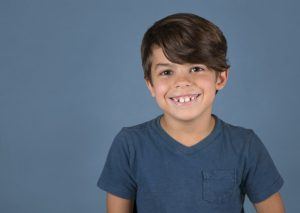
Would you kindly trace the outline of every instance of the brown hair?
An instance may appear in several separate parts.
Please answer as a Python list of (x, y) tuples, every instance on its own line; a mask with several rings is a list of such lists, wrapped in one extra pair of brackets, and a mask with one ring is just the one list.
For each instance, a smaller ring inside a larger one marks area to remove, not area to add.
[(161, 47), (167, 59), (172, 62), (180, 64), (187, 63), (200, 63), (204, 64), (217, 72), (221, 72), (229, 68), (230, 66), (227, 62), (226, 56), (227, 52), (227, 44), (226, 39), (221, 30), (211, 22), (194, 14), (186, 13), (179, 13), (170, 15), (154, 23), (145, 33), (142, 41), (141, 48), (142, 65), (144, 72), (144, 79), (150, 81), (151, 85), (153, 85), (151, 76), (152, 54), (152, 50), (155, 45)]

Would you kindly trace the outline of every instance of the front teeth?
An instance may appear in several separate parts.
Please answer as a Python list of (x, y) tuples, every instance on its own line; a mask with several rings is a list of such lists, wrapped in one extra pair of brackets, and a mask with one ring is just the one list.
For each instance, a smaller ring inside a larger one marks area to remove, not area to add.
[[(183, 98), (181, 97), (179, 100), (180, 103), (187, 102), (189, 102), (191, 99), (187, 97), (185, 98)], [(193, 100), (193, 99), (192, 98), (192, 100)]]
[(182, 97), (178, 99), (173, 98), (173, 100), (174, 100), (181, 103), (188, 102), (189, 102), (195, 99), (197, 97), (192, 96), (194, 97), (189, 98), (189, 97), (182, 98), (184, 97)]

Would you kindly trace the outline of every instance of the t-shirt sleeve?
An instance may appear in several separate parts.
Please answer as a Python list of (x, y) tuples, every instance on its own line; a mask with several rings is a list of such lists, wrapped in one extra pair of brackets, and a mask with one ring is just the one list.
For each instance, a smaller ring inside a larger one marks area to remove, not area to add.
[(252, 134), (251, 134), (248, 146), (246, 164), (245, 174), (244, 181), (244, 188), (245, 192), (252, 203), (256, 203), (260, 202), (264, 200), (275, 193), (279, 191), (282, 186), (284, 181), (277, 169), (271, 157), (266, 148), (258, 136), (251, 130)]
[(104, 167), (96, 185), (103, 190), (111, 193), (117, 196), (122, 198), (131, 200), (135, 198), (136, 194), (136, 184), (135, 180), (133, 176), (131, 167), (133, 156), (133, 151), (125, 137), (124, 127), (115, 137), (112, 143), (108, 153)]

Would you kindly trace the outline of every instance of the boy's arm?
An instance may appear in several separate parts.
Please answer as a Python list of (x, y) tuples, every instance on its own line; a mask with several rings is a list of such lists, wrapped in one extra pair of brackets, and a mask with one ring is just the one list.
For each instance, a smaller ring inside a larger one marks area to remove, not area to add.
[(258, 203), (254, 204), (254, 205), (256, 209), (257, 213), (285, 213), (284, 205), (279, 192), (277, 192), (268, 198)]
[(107, 193), (106, 199), (107, 205), (107, 213), (133, 213), (134, 201), (121, 198), (110, 193)]

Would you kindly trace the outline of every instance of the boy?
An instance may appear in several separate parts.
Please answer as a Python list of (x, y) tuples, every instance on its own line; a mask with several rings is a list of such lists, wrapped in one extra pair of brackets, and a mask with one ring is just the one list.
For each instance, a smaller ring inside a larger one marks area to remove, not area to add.
[(141, 213), (239, 213), (244, 212), (243, 205), (246, 194), (255, 206), (257, 212), (266, 213), (283, 213), (284, 209), (279, 190), (284, 182), (265, 147), (253, 130), (229, 124), (211, 112), (216, 93), (225, 86), (228, 78), (229, 66), (226, 61), (227, 45), (225, 37), (217, 26), (205, 19), (193, 14), (177, 13), (166, 17), (158, 21), (148, 29), (143, 38), (141, 49), (144, 76), (148, 89), (164, 113), (151, 120), (132, 127), (123, 127), (114, 139), (107, 157), (105, 165), (97, 185), (107, 192), (107, 209), (109, 213), (128, 213), (134, 211)]

